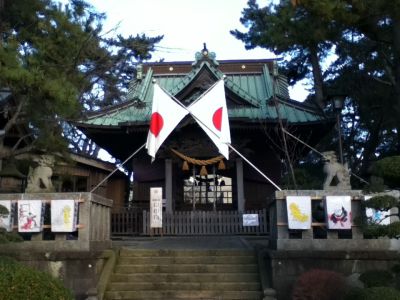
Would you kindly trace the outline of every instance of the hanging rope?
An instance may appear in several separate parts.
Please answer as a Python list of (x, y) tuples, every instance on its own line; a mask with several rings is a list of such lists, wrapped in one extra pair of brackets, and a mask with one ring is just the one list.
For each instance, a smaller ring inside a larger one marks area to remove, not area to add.
[(176, 150), (171, 148), (170, 150), (179, 157), (186, 162), (194, 165), (205, 166), (218, 163), (225, 158), (224, 157), (223, 155), (222, 155), (205, 160), (201, 160), (193, 158), (192, 158), (181, 153)]

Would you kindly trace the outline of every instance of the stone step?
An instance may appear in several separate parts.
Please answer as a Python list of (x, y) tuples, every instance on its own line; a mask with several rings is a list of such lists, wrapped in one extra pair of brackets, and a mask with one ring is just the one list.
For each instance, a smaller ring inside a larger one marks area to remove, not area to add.
[(176, 257), (211, 256), (253, 256), (256, 254), (252, 251), (242, 250), (225, 250), (227, 249), (221, 250), (166, 250), (162, 249), (154, 250), (140, 249), (136, 249), (122, 248), (120, 251), (120, 257)]
[(221, 300), (258, 300), (262, 299), (261, 285), (259, 279), (259, 273), (256, 255), (253, 251), (235, 249), (207, 250), (143, 250), (122, 248), (114, 272), (111, 276), (105, 296), (106, 300), (116, 299), (147, 300), (151, 299), (180, 300), (184, 299)]
[(198, 291), (201, 290), (207, 290), (230, 291), (260, 291), (261, 287), (259, 282), (123, 282), (125, 283), (117, 282), (113, 282), (108, 285), (108, 291), (145, 291), (149, 290), (153, 291), (168, 290), (194, 290)]
[(227, 273), (254, 273), (258, 272), (258, 266), (255, 264), (185, 264), (181, 265), (179, 264), (157, 265), (152, 264), (148, 265), (120, 265), (120, 264), (116, 266), (115, 271), (117, 273), (131, 274), (138, 273), (204, 273), (220, 273), (218, 272)]
[(122, 265), (131, 264), (161, 264), (159, 265), (168, 264), (202, 264), (206, 263), (213, 264), (253, 264), (258, 263), (253, 253), (252, 255), (228, 256), (224, 255), (216, 256), (181, 256), (148, 257), (144, 256), (140, 257), (139, 256), (135, 257), (130, 256), (120, 257), (118, 263), (118, 264)]
[(132, 274), (116, 273), (112, 274), (111, 278), (111, 282), (119, 282), (123, 283), (132, 282), (259, 282), (259, 275), (257, 271), (252, 273), (200, 273), (196, 274), (188, 273), (163, 273), (159, 274), (153, 273), (138, 273)]
[(162, 299), (166, 300), (177, 299), (185, 299), (220, 300), (224, 299), (225, 300), (229, 299), (230, 300), (258, 300), (262, 299), (262, 293), (259, 291), (206, 291), (208, 290), (200, 291), (189, 291), (167, 290), (162, 291), (107, 291), (105, 296), (107, 300), (118, 299), (143, 299), (147, 300), (152, 299)]

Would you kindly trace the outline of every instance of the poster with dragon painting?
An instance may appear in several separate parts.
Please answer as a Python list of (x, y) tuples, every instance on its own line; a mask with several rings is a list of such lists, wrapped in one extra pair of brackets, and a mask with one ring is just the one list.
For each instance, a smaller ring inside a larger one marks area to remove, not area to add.
[[(367, 220), (369, 224), (389, 225), (390, 223), (390, 218), (391, 210), (377, 210), (372, 208), (366, 207), (365, 213), (366, 213)], [(365, 197), (364, 195), (364, 200), (368, 200), (373, 197), (370, 195), (366, 195)]]
[(12, 231), (13, 227), (13, 213), (12, 208), (13, 206), (11, 201), (9, 200), (4, 200), (0, 201), (0, 228), (4, 228), (8, 232)]
[(328, 229), (348, 230), (351, 229), (352, 223), (351, 200), (351, 196), (326, 196), (326, 212), (328, 227)]
[(77, 207), (78, 203), (73, 200), (51, 200), (51, 232), (72, 232), (76, 230), (77, 216)]
[(288, 223), (288, 229), (311, 229), (311, 198), (308, 196), (287, 196), (286, 201), (287, 205)]
[(18, 203), (18, 232), (40, 232), (42, 229), (42, 210), (43, 206), (41, 200), (19, 200)]

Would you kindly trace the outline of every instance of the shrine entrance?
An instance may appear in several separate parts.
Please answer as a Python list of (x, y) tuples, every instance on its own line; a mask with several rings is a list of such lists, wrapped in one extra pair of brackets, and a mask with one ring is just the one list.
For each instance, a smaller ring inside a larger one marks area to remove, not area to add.
[(214, 174), (208, 175), (196, 175), (196, 170), (193, 170), (194, 174), (184, 179), (183, 189), (184, 193), (184, 203), (186, 207), (191, 206), (193, 211), (198, 210), (211, 210), (215, 211), (219, 208), (225, 207), (226, 208), (232, 207), (233, 203), (232, 186), (232, 178)]
[(224, 210), (233, 210), (233, 181), (231, 175), (226, 174), (226, 164), (223, 156), (219, 156), (206, 159), (195, 159), (187, 156), (173, 149), (174, 154), (183, 161), (182, 168), (183, 176), (180, 176), (182, 182), (177, 184), (183, 187), (183, 199), (181, 207), (176, 207), (176, 210), (190, 210), (194, 211), (199, 210), (211, 211)]

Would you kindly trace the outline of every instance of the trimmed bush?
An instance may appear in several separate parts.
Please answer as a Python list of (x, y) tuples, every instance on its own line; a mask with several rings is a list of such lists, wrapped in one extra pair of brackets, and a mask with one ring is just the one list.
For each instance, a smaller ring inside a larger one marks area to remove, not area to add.
[(70, 291), (63, 286), (60, 280), (54, 278), (49, 274), (32, 269), (10, 258), (0, 256), (0, 299), (5, 300), (14, 300), (18, 299), (31, 300), (72, 300), (73, 297)]
[(397, 290), (391, 287), (374, 287), (370, 288), (360, 289), (355, 289), (353, 290), (347, 295), (346, 300), (400, 300), (400, 292)]
[(383, 211), (393, 208), (391, 207), (395, 207), (399, 204), (399, 200), (397, 198), (390, 195), (380, 195), (378, 196), (374, 196), (371, 198), (363, 202), (363, 205), (367, 207), (373, 208), (377, 210), (381, 210)]
[(370, 270), (365, 272), (360, 275), (359, 280), (363, 282), (366, 288), (375, 287), (384, 287), (391, 286), (393, 282), (393, 275), (390, 271), (382, 270)]
[(376, 162), (372, 166), (371, 170), (373, 175), (380, 177), (382, 177), (387, 185), (392, 188), (400, 187), (400, 156), (390, 156), (392, 157), (387, 157)]
[(9, 214), (9, 210), (4, 205), (0, 205), (0, 216), (7, 216)]
[(12, 232), (7, 232), (4, 228), (0, 228), (0, 244), (3, 244), (11, 242), (22, 242), (23, 240), (23, 239), (18, 233)]
[(295, 284), (293, 289), (292, 298), (294, 300), (337, 300), (344, 299), (346, 292), (346, 286), (345, 279), (343, 275), (337, 272), (326, 270), (317, 269), (313, 269), (300, 275)]

